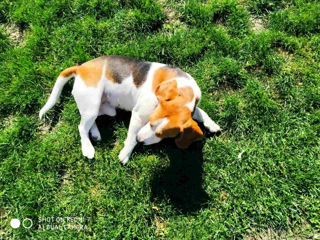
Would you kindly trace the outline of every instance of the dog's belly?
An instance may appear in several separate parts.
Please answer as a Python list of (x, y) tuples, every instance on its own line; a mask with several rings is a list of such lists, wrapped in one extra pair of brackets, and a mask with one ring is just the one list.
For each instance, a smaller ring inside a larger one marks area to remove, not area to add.
[(129, 111), (132, 111), (137, 101), (138, 97), (138, 90), (134, 85), (132, 78), (133, 77), (130, 77), (126, 79), (120, 84), (116, 83), (113, 83), (108, 80), (106, 80), (104, 91), (104, 96), (103, 98), (112, 106), (116, 108), (118, 108)]
[(133, 96), (129, 94), (126, 95), (124, 94), (119, 95), (121, 94), (106, 93), (107, 97), (107, 102), (112, 106), (116, 108), (119, 108), (128, 111), (132, 111), (132, 110), (134, 107), (136, 102), (136, 98)]

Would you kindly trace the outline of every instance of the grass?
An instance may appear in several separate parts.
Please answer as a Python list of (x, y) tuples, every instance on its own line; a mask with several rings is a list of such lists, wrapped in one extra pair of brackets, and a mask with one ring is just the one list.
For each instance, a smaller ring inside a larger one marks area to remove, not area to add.
[[(320, 224), (320, 63), (319, 1), (305, 0), (282, 1), (278, 0), (240, 1), (230, 0), (208, 1), (139, 0), (131, 1), (94, 0), (90, 1), (40, 0), (5, 0), (0, 3), (0, 187), (0, 239), (236, 239), (319, 238)], [(116, 118), (100, 117), (97, 122), (103, 141), (95, 144), (96, 158), (90, 161), (82, 156), (78, 131), (79, 114), (71, 94), (72, 82), (65, 87), (61, 100), (42, 122), (38, 120), (38, 112), (45, 103), (59, 72), (67, 67), (103, 55), (123, 55), (175, 65), (190, 73), (197, 81), (204, 94), (200, 105), (223, 129), (221, 136), (212, 135), (205, 131), (205, 138), (184, 151), (177, 149), (170, 139), (154, 146), (138, 146), (127, 166), (121, 166), (117, 158), (126, 136), (130, 114), (120, 110)], [(87, 229), (41, 230), (49, 225), (65, 225), (57, 222), (41, 222), (43, 217), (83, 217), (81, 224)], [(27, 218), (32, 218), (34, 225), (29, 229), (12, 229), (9, 224), (12, 218)]]

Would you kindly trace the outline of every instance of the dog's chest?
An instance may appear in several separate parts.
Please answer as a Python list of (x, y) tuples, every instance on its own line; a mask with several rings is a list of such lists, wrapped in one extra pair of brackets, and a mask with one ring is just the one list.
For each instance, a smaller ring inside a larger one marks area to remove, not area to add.
[(125, 79), (119, 84), (120, 83), (113, 83), (107, 80), (105, 81), (104, 94), (108, 103), (113, 106), (124, 110), (131, 111), (135, 105), (137, 101), (139, 92), (135, 85), (134, 85), (132, 77), (129, 77)]

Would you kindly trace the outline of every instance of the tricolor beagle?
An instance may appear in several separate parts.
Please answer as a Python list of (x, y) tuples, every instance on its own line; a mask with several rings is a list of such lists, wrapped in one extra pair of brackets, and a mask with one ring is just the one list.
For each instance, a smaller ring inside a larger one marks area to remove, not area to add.
[(220, 128), (204, 111), (197, 107), (201, 97), (201, 92), (194, 79), (188, 74), (179, 69), (164, 64), (143, 61), (121, 56), (104, 56), (89, 61), (81, 65), (68, 68), (61, 72), (55, 84), (51, 94), (47, 102), (41, 110), (39, 114), (40, 119), (50, 109), (54, 106), (60, 95), (63, 87), (71, 77), (76, 77), (72, 92), (81, 115), (81, 121), (78, 127), (81, 138), (82, 151), (83, 155), (93, 159), (95, 152), (94, 148), (89, 138), (89, 130), (94, 140), (100, 140), (101, 137), (95, 121), (98, 115), (116, 116), (116, 107), (132, 112), (128, 133), (122, 150), (119, 155), (120, 162), (126, 164), (137, 142), (142, 142), (147, 145), (160, 142), (164, 138), (178, 137), (174, 140), (179, 148), (187, 148), (192, 142), (200, 139), (203, 134), (197, 123), (191, 117), (202, 123), (212, 132), (218, 132)]

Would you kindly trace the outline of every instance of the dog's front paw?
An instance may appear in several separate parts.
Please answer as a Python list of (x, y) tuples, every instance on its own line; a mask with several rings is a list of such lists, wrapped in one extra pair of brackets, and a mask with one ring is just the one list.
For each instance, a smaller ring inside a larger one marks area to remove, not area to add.
[(220, 126), (213, 122), (209, 122), (211, 123), (205, 125), (205, 127), (206, 127), (208, 128), (210, 132), (214, 133), (216, 132), (220, 132), (221, 130)]
[(91, 145), (84, 145), (86, 146), (82, 146), (82, 150), (83, 156), (87, 157), (87, 158), (91, 159), (93, 158), (95, 154), (95, 150), (93, 146)]
[(122, 149), (118, 157), (119, 157), (119, 161), (124, 165), (128, 162), (130, 156), (125, 149)]

